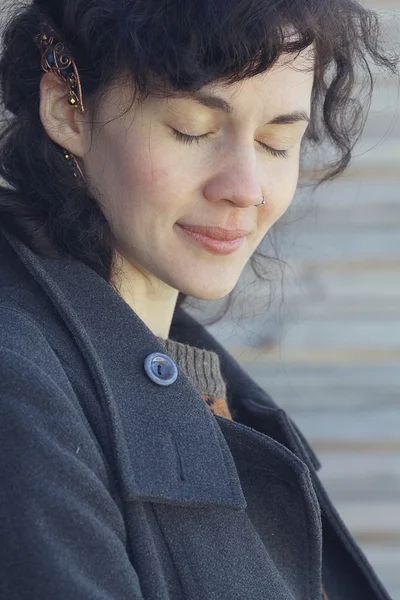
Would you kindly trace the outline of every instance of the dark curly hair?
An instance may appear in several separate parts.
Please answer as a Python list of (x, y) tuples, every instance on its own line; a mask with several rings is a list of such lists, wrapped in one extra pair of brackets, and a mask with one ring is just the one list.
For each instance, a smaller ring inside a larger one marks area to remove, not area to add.
[[(283, 52), (295, 55), (313, 44), (316, 51), (311, 120), (303, 144), (318, 147), (321, 143), (330, 144), (334, 151), (333, 158), (320, 173), (319, 182), (329, 180), (341, 173), (350, 162), (352, 150), (362, 131), (373, 87), (370, 64), (395, 72), (397, 62), (381, 49), (378, 17), (354, 0), (177, 0), (34, 0), (32, 5), (16, 7), (14, 0), (8, 9), (4, 8), (2, 18), (6, 17), (0, 65), (1, 92), (6, 114), (0, 137), (0, 174), (5, 184), (0, 190), (0, 223), (38, 254), (54, 257), (70, 255), (86, 263), (110, 283), (116, 240), (99, 204), (82, 182), (74, 178), (59, 146), (48, 137), (39, 117), (39, 86), (42, 73), (39, 52), (33, 41), (42, 20), (51, 24), (71, 52), (79, 71), (85, 104), (96, 101), (118, 73), (127, 72), (132, 78), (136, 95), (144, 99), (150, 94), (165, 94), (174, 90), (193, 92), (212, 82), (235, 83), (268, 70)], [(367, 101), (359, 99), (355, 84), (363, 80)], [(261, 276), (258, 252), (250, 258), (254, 271)], [(186, 298), (180, 293), (178, 305)]]

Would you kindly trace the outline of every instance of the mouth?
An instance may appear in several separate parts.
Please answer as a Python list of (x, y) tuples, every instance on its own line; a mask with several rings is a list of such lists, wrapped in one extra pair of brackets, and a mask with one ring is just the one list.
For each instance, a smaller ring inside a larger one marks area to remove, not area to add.
[(249, 231), (240, 229), (233, 229), (229, 230), (221, 227), (204, 226), (186, 225), (179, 225), (187, 231), (194, 233), (200, 234), (207, 237), (221, 241), (233, 241), (248, 235)]
[(215, 254), (226, 255), (231, 254), (240, 248), (243, 244), (249, 232), (244, 230), (228, 230), (218, 227), (209, 227), (182, 225), (177, 223), (178, 230), (182, 231), (186, 238), (199, 247), (201, 247), (211, 253)]

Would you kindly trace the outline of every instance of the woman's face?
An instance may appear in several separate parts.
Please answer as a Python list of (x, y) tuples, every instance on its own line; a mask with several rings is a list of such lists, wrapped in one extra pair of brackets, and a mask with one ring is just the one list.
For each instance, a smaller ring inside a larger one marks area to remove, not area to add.
[[(232, 290), (251, 255), (272, 226), (284, 213), (292, 200), (298, 180), (300, 144), (306, 129), (310, 110), (313, 74), (310, 69), (311, 53), (303, 54), (294, 59), (283, 58), (267, 73), (231, 86), (211, 85), (202, 88), (201, 94), (220, 99), (202, 103), (186, 97), (159, 99), (150, 98), (142, 104), (134, 104), (125, 114), (121, 114), (130, 103), (130, 89), (121, 85), (111, 87), (97, 109), (94, 136), (83, 158), (83, 164), (94, 194), (100, 202), (118, 242), (118, 253), (129, 267), (186, 294), (203, 299), (219, 299)], [(218, 227), (229, 230), (243, 230), (249, 233), (228, 253), (219, 253), (184, 231), (183, 226)], [(187, 143), (175, 137), (174, 130), (192, 136), (209, 136)], [(257, 208), (263, 193), (266, 204)]]

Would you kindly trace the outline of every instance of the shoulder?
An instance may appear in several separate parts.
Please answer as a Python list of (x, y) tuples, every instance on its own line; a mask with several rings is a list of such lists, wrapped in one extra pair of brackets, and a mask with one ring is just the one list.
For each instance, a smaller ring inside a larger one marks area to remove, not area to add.
[[(14, 598), (41, 597), (90, 598), (101, 581), (105, 591), (112, 579), (116, 597), (126, 597), (121, 590), (131, 576), (132, 570), (124, 550), (126, 542), (123, 518), (116, 500), (115, 483), (104, 456), (58, 359), (38, 324), (28, 315), (3, 304), (0, 309), (0, 478), (2, 482), (0, 509), (0, 535), (4, 543), (0, 544), (1, 597)], [(110, 580), (101, 580), (108, 566), (117, 560), (122, 567), (115, 568)], [(120, 582), (117, 577), (123, 569), (125, 578)], [(20, 571), (19, 565), (28, 565), (24, 572)]]
[(47, 397), (57, 403), (57, 410), (61, 409), (64, 404), (73, 402), (75, 395), (62, 365), (40, 326), (30, 314), (4, 303), (0, 303), (0, 390), (2, 405), (10, 403), (10, 398), (23, 397), (33, 405), (37, 405)]
[[(19, 369), (27, 369), (29, 364), (37, 372), (41, 372), (43, 376), (53, 380), (54, 384), (68, 391), (68, 379), (58, 358), (38, 321), (37, 321), (28, 313), (7, 303), (0, 303), (0, 350), (2, 358), (1, 364), (3, 371), (5, 362), (10, 366), (13, 362)], [(7, 371), (3, 375), (7, 375)]]
[(15, 457), (27, 456), (32, 445), (46, 446), (80, 453), (79, 457), (104, 477), (107, 469), (99, 444), (72, 383), (57, 355), (37, 322), (28, 313), (0, 303), (0, 437), (5, 447), (21, 450), (11, 453), (10, 463), (15, 463)]

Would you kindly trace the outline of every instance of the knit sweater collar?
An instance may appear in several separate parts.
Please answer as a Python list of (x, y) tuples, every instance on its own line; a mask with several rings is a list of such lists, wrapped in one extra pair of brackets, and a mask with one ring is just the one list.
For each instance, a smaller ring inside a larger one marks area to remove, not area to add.
[(219, 355), (215, 352), (202, 349), (169, 339), (157, 338), (164, 346), (166, 350), (194, 384), (202, 395), (205, 395), (222, 398), (226, 398), (226, 385), (221, 373)]

